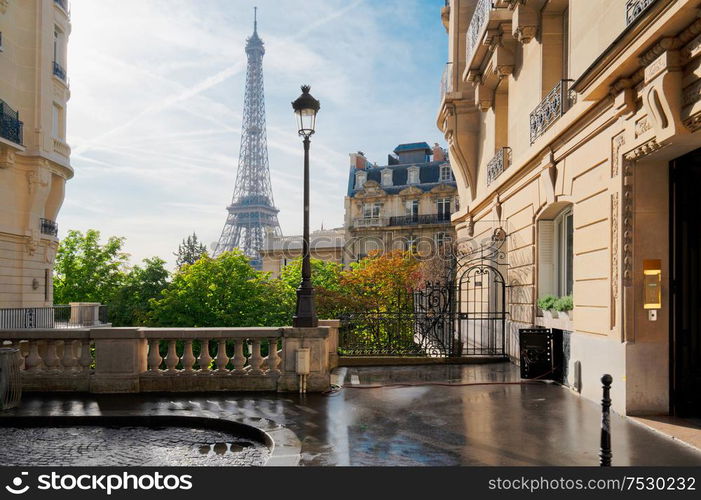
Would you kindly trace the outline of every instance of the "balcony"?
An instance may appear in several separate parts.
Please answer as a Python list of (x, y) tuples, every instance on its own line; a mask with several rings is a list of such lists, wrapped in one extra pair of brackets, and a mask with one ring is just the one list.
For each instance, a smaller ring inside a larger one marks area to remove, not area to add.
[(466, 41), (467, 39), (467, 61), (471, 60), (489, 18), (489, 12), (493, 9), (491, 0), (479, 0), (477, 4), (467, 32)]
[(442, 75), (441, 82), (441, 100), (445, 99), (446, 94), (452, 93), (454, 91), (453, 78), (453, 64), (450, 62), (448, 62), (445, 67)]
[(628, 26), (635, 22), (651, 5), (658, 0), (628, 0), (626, 4), (626, 25)]
[(19, 116), (18, 112), (9, 107), (5, 102), (0, 99), (0, 137), (17, 144), (21, 145), (23, 140), (23, 122), (19, 120)]
[(389, 226), (409, 226), (414, 225), (437, 224), (449, 224), (451, 219), (451, 213), (441, 213), (437, 214), (411, 215), (390, 217)]
[(52, 220), (41, 218), (40, 223), (41, 234), (57, 237), (58, 233), (58, 226), (56, 222)]
[(487, 166), (487, 185), (489, 185), (506, 169), (511, 165), (511, 148), (507, 147), (504, 147), (499, 149), (493, 158), (489, 162)]
[[(490, 27), (491, 20), (491, 28), (496, 28), (503, 22), (510, 22), (512, 17), (512, 12), (500, 4), (495, 6), (491, 0), (479, 0), (476, 6), (466, 34), (466, 71), (473, 67), (479, 66), (479, 63), (487, 51), (487, 47), (482, 44), (482, 39)], [(484, 50), (479, 50), (481, 46)]]
[(389, 221), (386, 217), (370, 217), (368, 218), (359, 218), (355, 219), (353, 223), (353, 227), (358, 228), (378, 227), (382, 227), (387, 226)]
[(67, 14), (68, 12), (68, 5), (67, 0), (54, 0), (54, 3), (64, 10)]
[(61, 140), (53, 137), (53, 151), (58, 154), (64, 157), (69, 158), (70, 156), (71, 150), (68, 144)]
[(65, 82), (67, 82), (66, 72), (65, 70), (58, 62), (54, 61), (53, 64), (53, 74), (61, 80)]
[(570, 80), (560, 80), (551, 91), (547, 94), (530, 115), (530, 144), (532, 144), (559, 118), (566, 113), (575, 100), (569, 89)]

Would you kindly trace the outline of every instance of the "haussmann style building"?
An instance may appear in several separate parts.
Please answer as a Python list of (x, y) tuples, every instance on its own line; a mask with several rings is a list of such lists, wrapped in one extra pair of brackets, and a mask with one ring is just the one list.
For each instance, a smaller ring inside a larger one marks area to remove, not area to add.
[[(278, 278), (284, 267), (302, 256), (303, 237), (299, 235), (291, 236), (279, 236), (269, 233), (264, 247), (260, 252), (262, 263), (262, 271), (271, 273), (272, 278)], [(311, 232), (309, 241), (311, 258), (327, 262), (334, 262), (342, 266), (348, 264), (349, 255), (345, 248), (345, 228), (322, 229)]]
[(52, 304), (52, 268), (58, 245), (56, 219), (64, 198), (64, 184), (74, 175), (70, 163), (70, 149), (66, 141), (66, 105), (70, 95), (66, 70), (66, 47), (71, 28), (67, 0), (0, 0), (0, 308), (19, 308), (48, 306)]
[(425, 142), (398, 145), (385, 166), (379, 166), (369, 162), (362, 152), (350, 154), (350, 166), (347, 195), (345, 201), (346, 247), (353, 260), (364, 258), (374, 251), (410, 250), (426, 254), (454, 240), (455, 232), (450, 219), (458, 204), (456, 183), (448, 160), (443, 149), (437, 144), (432, 148)]
[[(501, 228), (506, 234), (503, 252), (507, 288), (508, 350), (511, 357), (519, 357), (518, 329), (535, 325), (563, 330), (564, 383), (593, 401), (601, 398), (601, 375), (613, 374), (613, 408), (624, 414), (701, 415), (701, 288), (698, 284), (701, 267), (701, 220), (697, 194), (701, 178), (701, 4), (696, 0), (449, 0), (440, 14), (448, 35), (449, 50), (437, 123), (448, 143), (448, 156), (457, 181), (460, 205), (452, 217), (458, 240), (485, 239)], [(536, 300), (546, 295), (573, 297), (574, 310), (553, 320), (538, 310)]]

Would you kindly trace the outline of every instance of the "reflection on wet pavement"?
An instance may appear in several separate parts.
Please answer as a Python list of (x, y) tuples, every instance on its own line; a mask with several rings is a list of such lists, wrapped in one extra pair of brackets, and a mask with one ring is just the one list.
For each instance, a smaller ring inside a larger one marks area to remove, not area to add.
[[(517, 367), (507, 363), (476, 365), (445, 365), (371, 368), (339, 368), (334, 379), (345, 388), (331, 395), (263, 394), (224, 393), (169, 395), (89, 395), (80, 397), (24, 395), (22, 410), (54, 414), (96, 414), (112, 410), (150, 412), (207, 411), (268, 430), (284, 426), (294, 432), (301, 443), (301, 465), (598, 465), (600, 409), (596, 403), (581, 398), (568, 389), (549, 383), (521, 385)], [(701, 453), (655, 433), (614, 414), (612, 418), (613, 465), (701, 465)], [(408, 387), (361, 389), (352, 385), (383, 385), (411, 383)], [(462, 384), (487, 383), (491, 385), (416, 385), (424, 382)], [(209, 453), (216, 454), (219, 443), (213, 443)], [(621, 397), (613, 387), (612, 398)]]

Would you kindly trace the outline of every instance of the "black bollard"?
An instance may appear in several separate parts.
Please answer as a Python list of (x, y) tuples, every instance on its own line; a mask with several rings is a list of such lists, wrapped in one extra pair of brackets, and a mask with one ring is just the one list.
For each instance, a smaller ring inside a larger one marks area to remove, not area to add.
[(600, 453), (600, 466), (611, 466), (611, 461), (612, 457), (611, 446), (610, 417), (610, 409), (611, 403), (610, 392), (610, 388), (613, 380), (611, 375), (605, 374), (601, 379), (603, 386), (602, 411)]

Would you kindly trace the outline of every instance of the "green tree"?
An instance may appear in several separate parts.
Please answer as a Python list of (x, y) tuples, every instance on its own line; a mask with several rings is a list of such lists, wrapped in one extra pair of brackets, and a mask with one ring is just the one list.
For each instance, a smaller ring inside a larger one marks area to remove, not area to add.
[(100, 232), (91, 228), (84, 235), (81, 231), (71, 230), (61, 242), (58, 249), (54, 269), (54, 302), (58, 304), (66, 304), (70, 302), (81, 301), (109, 303), (117, 291), (123, 284), (125, 279), (128, 259), (128, 255), (122, 251), (125, 238), (117, 237), (110, 237), (105, 244), (100, 244)]
[(281, 281), (270, 279), (269, 274), (260, 272), (252, 268), (247, 257), (239, 251), (225, 252), (216, 258), (205, 255), (191, 265), (185, 266), (176, 272), (168, 288), (164, 290), (162, 299), (151, 299), (152, 310), (149, 323), (155, 326), (205, 327), (282, 326), (290, 323), (293, 307), (287, 288)]
[(412, 253), (397, 250), (385, 253), (373, 253), (356, 263), (352, 263), (349, 269), (342, 273), (340, 285), (348, 297), (355, 312), (362, 311), (384, 312), (391, 311), (413, 311), (413, 296), (411, 292), (422, 285), (422, 264)]
[(151, 299), (157, 300), (162, 298), (162, 292), (168, 285), (169, 272), (165, 267), (165, 261), (157, 257), (143, 259), (143, 266), (134, 266), (126, 276), (123, 284), (115, 293), (109, 305), (110, 322), (115, 326), (141, 326), (146, 324), (151, 308)]
[[(334, 262), (324, 261), (317, 259), (311, 259), (312, 277), (312, 283), (315, 289), (315, 304), (318, 317), (324, 319), (336, 318), (345, 311), (349, 302), (341, 285), (342, 265)], [(293, 302), (296, 303), (296, 290), (301, 281), (301, 273), (302, 261), (300, 257), (283, 268), (279, 280), (285, 284)]]
[(174, 253), (176, 257), (176, 267), (181, 268), (184, 264), (192, 265), (203, 256), (207, 254), (206, 246), (198, 241), (197, 235), (193, 232), (193, 234), (182, 241), (178, 248), (178, 252)]

